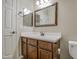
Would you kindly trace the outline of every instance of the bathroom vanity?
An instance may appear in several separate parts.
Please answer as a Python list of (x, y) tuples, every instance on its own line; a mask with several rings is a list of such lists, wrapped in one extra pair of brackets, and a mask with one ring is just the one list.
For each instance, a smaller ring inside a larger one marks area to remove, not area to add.
[[(32, 36), (32, 34), (27, 35), (29, 34), (25, 35), (27, 34), (22, 34), (21, 37), (21, 50), (23, 57), (23, 59), (59, 59), (60, 57), (58, 53), (58, 48), (60, 48), (60, 39), (59, 41), (60, 38), (57, 39), (59, 40), (53, 41), (53, 39), (52, 37), (52, 42), (50, 39), (46, 38), (47, 39), (49, 40), (46, 40), (45, 41), (45, 36), (39, 36), (39, 38), (37, 34), (36, 37), (34, 37), (35, 35)], [(55, 36), (54, 38), (56, 39)], [(30, 35), (31, 35), (31, 36), (30, 37)], [(50, 37), (51, 37), (51, 36), (50, 35)], [(44, 38), (43, 39), (43, 37), (44, 37)]]

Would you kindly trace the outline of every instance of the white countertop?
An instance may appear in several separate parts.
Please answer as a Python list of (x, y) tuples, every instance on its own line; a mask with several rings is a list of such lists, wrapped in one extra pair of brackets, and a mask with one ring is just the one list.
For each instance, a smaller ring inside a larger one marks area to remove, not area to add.
[(56, 32), (57, 33), (53, 32), (55, 33), (51, 32), (53, 33), (49, 32), (44, 32), (44, 36), (42, 36), (41, 37), (40, 32), (23, 32), (22, 31), (21, 36), (31, 38), (41, 40), (51, 42), (55, 43), (56, 42), (61, 39), (61, 33), (59, 32), (60, 33)]

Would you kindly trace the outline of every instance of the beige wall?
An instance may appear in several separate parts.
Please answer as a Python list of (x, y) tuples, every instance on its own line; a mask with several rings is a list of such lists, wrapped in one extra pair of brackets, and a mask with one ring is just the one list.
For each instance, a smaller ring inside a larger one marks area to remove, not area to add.
[[(77, 40), (76, 36), (77, 36), (77, 25), (76, 24), (77, 24), (77, 8), (76, 8), (77, 6), (76, 5), (77, 3), (76, 3), (77, 1), (76, 0), (59, 0), (57, 1), (58, 2), (58, 25), (57, 26), (52, 26), (52, 27), (37, 27), (37, 28), (34, 28), (34, 31), (44, 31), (47, 32), (48, 31), (48, 32), (61, 32), (62, 33), (62, 40), (61, 40), (61, 44), (60, 45), (61, 45), (61, 56), (60, 56), (61, 59), (71, 59), (71, 57), (69, 56), (69, 52), (68, 52), (68, 42), (69, 40)], [(54, 1), (54, 0), (53, 0)], [(56, 1), (56, 0), (55, 1)]]

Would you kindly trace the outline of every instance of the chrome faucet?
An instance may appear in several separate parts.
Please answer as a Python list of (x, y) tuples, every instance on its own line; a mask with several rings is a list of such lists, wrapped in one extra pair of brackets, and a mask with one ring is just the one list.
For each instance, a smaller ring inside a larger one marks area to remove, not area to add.
[(44, 32), (40, 32), (40, 35), (43, 36), (45, 35)]

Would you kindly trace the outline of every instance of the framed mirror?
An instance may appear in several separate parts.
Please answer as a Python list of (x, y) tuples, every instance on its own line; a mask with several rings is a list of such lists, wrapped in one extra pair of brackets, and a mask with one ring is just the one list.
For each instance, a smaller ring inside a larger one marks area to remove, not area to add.
[(34, 23), (35, 27), (50, 26), (57, 26), (57, 3), (56, 3), (54, 4), (53, 4), (44, 8), (37, 10), (33, 13), (35, 13), (35, 25)]

